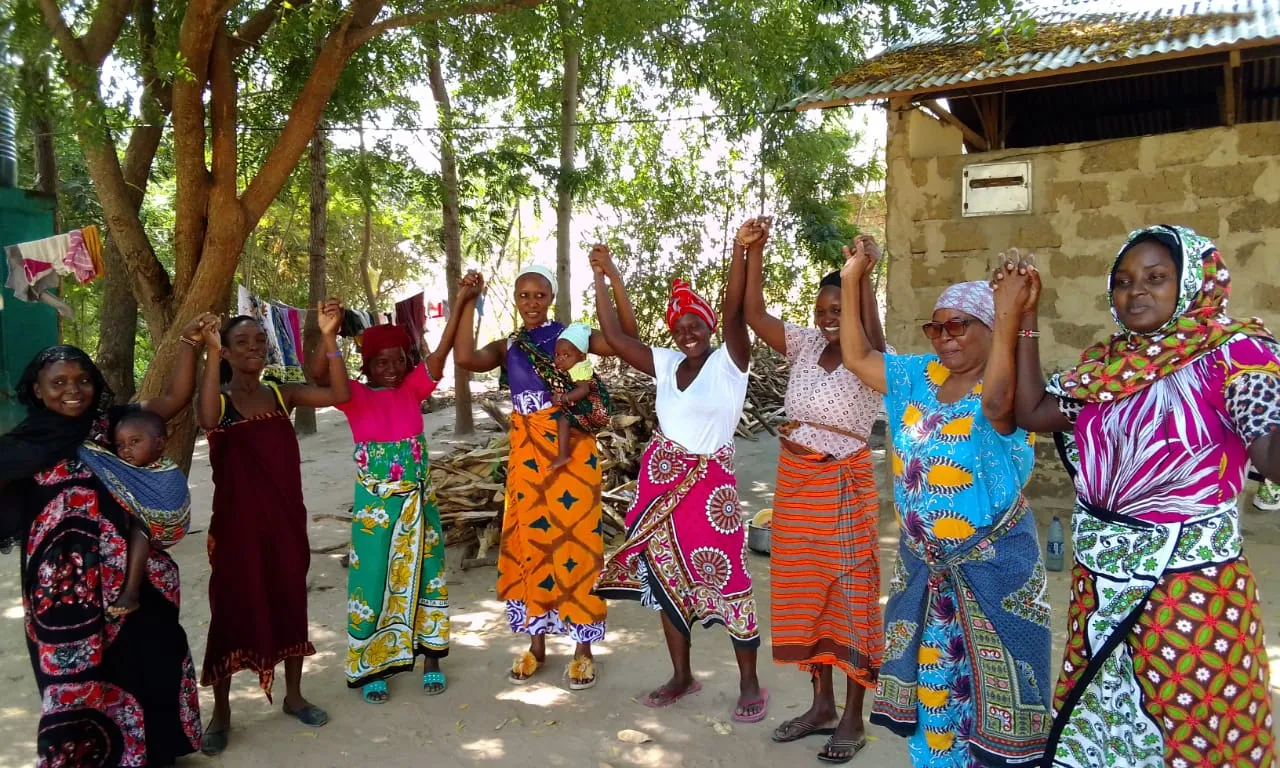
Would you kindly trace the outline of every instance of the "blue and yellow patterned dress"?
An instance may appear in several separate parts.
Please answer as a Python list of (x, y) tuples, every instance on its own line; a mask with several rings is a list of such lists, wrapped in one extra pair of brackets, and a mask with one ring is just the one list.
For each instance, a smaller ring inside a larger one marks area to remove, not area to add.
[(871, 720), (909, 738), (912, 763), (915, 767), (954, 768), (1022, 762), (1042, 751), (1050, 722), (1049, 703), (1051, 697), (1049, 611), (1034, 520), (1021, 496), (1034, 464), (1034, 436), (1020, 429), (1008, 436), (998, 434), (982, 413), (981, 384), (954, 403), (940, 403), (937, 394), (951, 372), (933, 356), (886, 355), (886, 406), (892, 438), (895, 505), (901, 531), (899, 553), (885, 613), (885, 655)]

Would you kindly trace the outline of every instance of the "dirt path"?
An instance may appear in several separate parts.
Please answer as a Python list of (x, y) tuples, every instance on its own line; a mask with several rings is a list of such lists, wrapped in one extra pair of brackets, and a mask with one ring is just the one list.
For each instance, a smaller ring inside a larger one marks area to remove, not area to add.
[[(513, 656), (525, 646), (506, 629), (501, 602), (495, 601), (493, 568), (461, 572), (452, 550), (450, 579), (453, 625), (453, 654), (443, 663), (451, 688), (439, 698), (423, 696), (418, 675), (402, 675), (391, 682), (392, 701), (380, 707), (369, 706), (345, 686), (341, 668), (345, 647), (345, 573), (335, 556), (315, 555), (309, 577), (312, 638), (320, 653), (308, 662), (304, 691), (331, 714), (331, 724), (317, 731), (304, 728), (268, 704), (251, 675), (238, 675), (233, 688), (234, 727), (230, 749), (217, 760), (194, 756), (179, 763), (186, 766), (348, 768), (365, 765), (396, 766), (530, 765), (599, 768), (606, 766), (716, 766), (815, 765), (821, 738), (783, 746), (769, 742), (772, 728), (806, 709), (810, 690), (805, 674), (771, 663), (768, 642), (768, 559), (751, 557), (764, 634), (759, 677), (772, 694), (767, 721), (725, 730), (736, 695), (736, 669), (728, 640), (720, 629), (695, 632), (693, 661), (704, 691), (666, 710), (649, 710), (637, 703), (638, 696), (667, 678), (670, 668), (656, 614), (628, 602), (611, 605), (608, 641), (597, 649), (600, 683), (594, 690), (570, 694), (562, 679), (572, 646), (566, 641), (549, 642), (551, 659), (539, 680), (519, 688), (504, 681)], [(0, 558), (0, 768), (32, 765), (38, 702), (25, 647), (16, 552)], [(350, 500), (350, 435), (340, 415), (330, 411), (320, 415), (320, 434), (302, 441), (304, 478), (310, 513), (343, 513)], [(208, 621), (205, 535), (196, 532), (172, 550), (182, 569), (184, 598), (183, 618), (199, 668)], [(1280, 517), (1245, 513), (1245, 532), (1274, 636), (1277, 621), (1271, 598), (1280, 590)], [(739, 485), (747, 512), (771, 505), (777, 443), (763, 435), (759, 441), (739, 441)], [(905, 741), (872, 727), (870, 745), (853, 765), (909, 766)], [(205, 444), (198, 444), (192, 477), (194, 530), (207, 530), (211, 485)], [(1056, 665), (1063, 639), (1068, 582), (1064, 574), (1051, 574)], [(890, 504), (882, 504), (881, 540), (883, 581), (887, 585), (898, 539)], [(345, 524), (322, 520), (311, 525), (312, 547), (340, 543), (348, 538)], [(447, 449), (450, 410), (426, 417), (435, 456)], [(1061, 510), (1068, 500), (1033, 499), (1043, 536), (1054, 507)], [(638, 729), (653, 740), (634, 746), (616, 738), (622, 729)], [(1273, 671), (1280, 649), (1272, 646)]]

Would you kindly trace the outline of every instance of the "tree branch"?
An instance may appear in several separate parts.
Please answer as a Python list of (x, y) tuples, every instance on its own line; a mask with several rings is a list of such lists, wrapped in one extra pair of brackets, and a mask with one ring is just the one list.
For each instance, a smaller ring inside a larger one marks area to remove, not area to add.
[(175, 225), (174, 229), (175, 291), (181, 301), (191, 283), (199, 260), (207, 224), (209, 185), (209, 174), (205, 163), (206, 115), (203, 94), (208, 81), (209, 59), (214, 37), (222, 22), (216, 14), (220, 4), (214, 0), (191, 0), (184, 13), (179, 32), (179, 50), (190, 72), (177, 76), (173, 85), (173, 109), (172, 113), (175, 169)]
[(122, 28), (131, 6), (130, 0), (101, 0), (93, 17), (90, 28), (84, 37), (82, 43), (88, 64), (96, 68), (101, 66), (119, 38)]
[(225, 27), (220, 23), (213, 46), (210, 65), (210, 113), (212, 133), (212, 180), (209, 217), (223, 223), (235, 222), (231, 229), (239, 232), (237, 186), (238, 156), (236, 125), (238, 114), (236, 77), (233, 68), (231, 41), (225, 31)]
[(417, 13), (399, 15), (364, 27), (353, 33), (350, 43), (355, 49), (386, 31), (465, 16), (470, 16), (500, 14), (535, 7), (542, 4), (546, 0), (474, 0), (443, 8), (439, 8)]
[[(268, 5), (251, 16), (231, 35), (231, 54), (233, 59), (238, 57), (245, 52), (256, 45), (279, 19), (281, 10), (286, 0), (272, 0)], [(292, 4), (293, 11), (308, 4), (310, 0), (298, 0)]]
[[(71, 66), (68, 71), (75, 72), (78, 68), (89, 67), (85, 50), (80, 41), (72, 32), (61, 15), (61, 11), (56, 0), (40, 0), (40, 5), (46, 24), (51, 31), (64, 57)], [(82, 73), (72, 76), (77, 78), (77, 82), (71, 84), (73, 88), (86, 85), (78, 81)]]

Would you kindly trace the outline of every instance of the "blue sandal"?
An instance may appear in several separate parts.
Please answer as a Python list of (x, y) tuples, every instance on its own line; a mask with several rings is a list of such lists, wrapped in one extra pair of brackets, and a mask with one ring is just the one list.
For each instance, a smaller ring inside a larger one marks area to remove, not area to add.
[(389, 697), (389, 693), (387, 684), (385, 680), (377, 680), (368, 683), (362, 686), (362, 695), (365, 702), (370, 704), (377, 705), (385, 703)]
[(424, 673), (423, 678), (423, 686), (425, 694), (433, 696), (443, 694), (447, 688), (447, 680), (443, 672), (439, 671), (429, 671)]

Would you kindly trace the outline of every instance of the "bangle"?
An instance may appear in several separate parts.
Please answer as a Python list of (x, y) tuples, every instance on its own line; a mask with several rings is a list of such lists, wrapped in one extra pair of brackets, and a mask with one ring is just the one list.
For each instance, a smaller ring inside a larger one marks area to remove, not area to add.
[(194, 348), (199, 347), (198, 342), (191, 339), (184, 335), (180, 337), (180, 341)]
[(1022, 338), (1034, 339), (1038, 339), (1041, 335), (1040, 331), (1031, 329), (1018, 329), (1018, 336)]
[(333, 352), (326, 353), (326, 358), (332, 359), (339, 358), (343, 357), (343, 354), (340, 349)]

